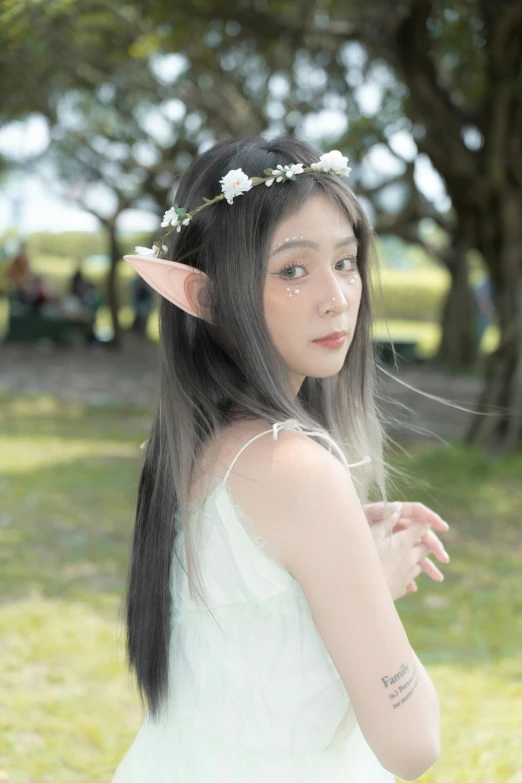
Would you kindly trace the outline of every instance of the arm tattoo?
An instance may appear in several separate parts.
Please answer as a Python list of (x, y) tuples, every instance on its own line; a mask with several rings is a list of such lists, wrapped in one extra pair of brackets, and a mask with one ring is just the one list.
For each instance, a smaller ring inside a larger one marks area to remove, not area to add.
[(415, 662), (413, 673), (409, 675), (409, 665), (403, 664), (398, 672), (391, 677), (386, 676), (381, 678), (386, 689), (391, 689), (388, 695), (389, 699), (393, 702), (392, 707), (396, 709), (406, 702), (414, 692), (418, 684), (419, 678), (417, 667), (417, 663)]

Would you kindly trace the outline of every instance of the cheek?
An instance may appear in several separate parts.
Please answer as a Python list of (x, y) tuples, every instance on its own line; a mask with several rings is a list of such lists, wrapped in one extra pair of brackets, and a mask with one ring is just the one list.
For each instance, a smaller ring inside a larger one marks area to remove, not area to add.
[(292, 298), (288, 295), (294, 291), (287, 292), (283, 285), (279, 288), (269, 290), (265, 292), (264, 299), (264, 303), (265, 313), (268, 321), (275, 321), (281, 318), (287, 318), (290, 314), (292, 309), (291, 306), (300, 295), (293, 295)]
[[(283, 326), (286, 319), (286, 332), (288, 332), (288, 327), (294, 316), (300, 318), (306, 299), (306, 291), (304, 286), (300, 288), (297, 280), (275, 289), (267, 289), (264, 294), (264, 309), (267, 322), (273, 331), (278, 331), (278, 326)], [(346, 300), (357, 313), (362, 297), (362, 286), (360, 276), (357, 277), (357, 285), (352, 285), (347, 282), (344, 291)], [(300, 294), (295, 294), (293, 289), (300, 289)], [(289, 287), (289, 292), (285, 289)]]
[(298, 328), (302, 317), (303, 305), (301, 298), (302, 293), (294, 294), (293, 289), (299, 287), (294, 284), (290, 291), (286, 291), (283, 285), (282, 290), (272, 291), (265, 293), (264, 300), (264, 306), (265, 318), (270, 331), (273, 336), (283, 341), (291, 335), (295, 328)]
[(345, 287), (345, 293), (347, 300), (358, 308), (362, 297), (362, 283), (360, 274), (358, 272), (356, 280), (354, 284), (347, 283)]

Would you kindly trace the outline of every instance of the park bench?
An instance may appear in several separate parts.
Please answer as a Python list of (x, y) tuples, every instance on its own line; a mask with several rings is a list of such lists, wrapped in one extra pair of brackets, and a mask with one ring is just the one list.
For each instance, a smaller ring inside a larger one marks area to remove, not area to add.
[[(421, 360), (416, 351), (416, 341), (406, 338), (398, 338), (393, 340), (393, 344), (399, 365), (402, 360), (409, 363), (419, 364)], [(392, 345), (392, 341), (387, 338), (374, 338), (373, 342), (378, 348), (377, 354), (384, 364), (393, 365), (394, 361), (394, 357)]]
[(10, 301), (7, 332), (4, 341), (8, 342), (49, 340), (55, 343), (66, 343), (87, 342), (88, 336), (90, 332), (91, 320), (84, 317), (68, 315), (47, 308), (43, 313), (35, 313), (27, 306), (14, 300)]

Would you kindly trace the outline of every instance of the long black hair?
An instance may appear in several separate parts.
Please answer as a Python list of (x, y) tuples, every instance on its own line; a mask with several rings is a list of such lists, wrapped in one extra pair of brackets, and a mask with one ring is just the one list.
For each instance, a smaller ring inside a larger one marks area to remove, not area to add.
[[(335, 174), (309, 172), (298, 176), (295, 181), (253, 188), (229, 205), (224, 199), (199, 213), (180, 233), (173, 232), (168, 239), (168, 257), (203, 271), (208, 276), (207, 301), (212, 323), (193, 316), (161, 297), (159, 306), (160, 366), (157, 406), (141, 469), (126, 600), (127, 651), (129, 666), (135, 670), (139, 692), (154, 719), (159, 713), (169, 692), (168, 667), (173, 618), (171, 587), (173, 570), (182, 566), (173, 554), (181, 519), (191, 597), (196, 583), (203, 588), (194, 553), (188, 501), (192, 471), (204, 444), (229, 423), (263, 418), (269, 427), (275, 421), (296, 417), (306, 428), (321, 429), (331, 435), (352, 463), (368, 453), (372, 459), (370, 466), (359, 469), (354, 480), (362, 503), (366, 502), (372, 484), (386, 502), (387, 467), (383, 457), (384, 426), (376, 401), (376, 365), (370, 332), (372, 317), (372, 281), (369, 273), (377, 258), (372, 228), (354, 192)], [(305, 379), (296, 397), (289, 387), (288, 370), (270, 338), (263, 312), (263, 295), (269, 250), (278, 224), (298, 209), (311, 195), (323, 193), (347, 215), (359, 243), (358, 269), (362, 291), (355, 332), (342, 369), (334, 377)], [(249, 176), (265, 177), (264, 169), (295, 163), (311, 164), (320, 158), (316, 148), (294, 136), (283, 135), (270, 139), (261, 136), (223, 140), (193, 160), (181, 179), (175, 194), (176, 203), (190, 211), (220, 192), (219, 180), (230, 170), (240, 168)]]

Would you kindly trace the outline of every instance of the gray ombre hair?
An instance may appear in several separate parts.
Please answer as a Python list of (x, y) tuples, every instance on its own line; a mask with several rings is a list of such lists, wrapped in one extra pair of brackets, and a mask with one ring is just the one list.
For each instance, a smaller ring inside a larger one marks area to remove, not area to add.
[[(189, 495), (193, 470), (205, 444), (214, 439), (222, 427), (235, 422), (262, 418), (269, 428), (275, 422), (295, 417), (306, 429), (320, 430), (331, 435), (351, 463), (369, 455), (373, 461), (354, 470), (352, 477), (362, 504), (367, 503), (371, 489), (387, 504), (389, 468), (382, 454), (385, 440), (384, 419), (378, 406), (376, 371), (378, 363), (371, 337), (373, 291), (371, 273), (373, 267), (381, 289), (373, 231), (354, 192), (337, 175), (312, 172), (297, 176), (295, 181), (255, 187), (229, 205), (223, 200), (201, 212), (186, 228), (168, 238), (168, 257), (203, 271), (208, 277), (206, 296), (212, 323), (191, 315), (161, 296), (159, 306), (160, 358), (159, 398), (141, 469), (126, 602), (127, 655), (130, 667), (135, 669), (139, 691), (154, 719), (158, 715), (169, 693), (168, 669), (172, 622), (171, 569), (183, 568), (174, 545), (182, 520), (190, 597), (204, 590), (195, 555), (197, 548)], [(324, 378), (306, 377), (296, 397), (290, 388), (288, 369), (272, 342), (264, 316), (263, 299), (269, 253), (278, 224), (302, 206), (310, 195), (323, 193), (347, 215), (359, 243), (358, 263), (362, 292), (355, 332), (343, 367), (335, 376)], [(241, 169), (250, 176), (264, 176), (264, 169), (284, 164), (317, 162), (319, 154), (311, 145), (293, 136), (283, 135), (269, 140), (262, 136), (229, 139), (218, 143), (192, 161), (176, 189), (176, 201), (190, 211), (218, 193), (219, 181), (230, 169)]]

